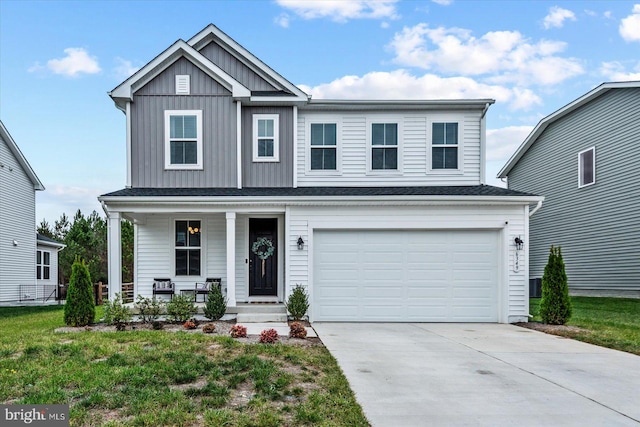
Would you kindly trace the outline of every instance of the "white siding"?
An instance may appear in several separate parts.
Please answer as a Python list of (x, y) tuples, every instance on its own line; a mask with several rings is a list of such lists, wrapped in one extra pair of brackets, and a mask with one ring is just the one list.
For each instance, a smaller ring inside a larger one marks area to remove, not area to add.
[[(36, 260), (35, 191), (33, 184), (4, 141), (0, 139), (0, 301), (15, 301), (19, 299), (19, 285), (36, 285), (35, 261)], [(14, 240), (18, 243), (15, 247)]]
[[(521, 261), (519, 271), (514, 271), (514, 249), (513, 240), (517, 235), (526, 240), (525, 230), (526, 224), (525, 209), (521, 206), (475, 206), (381, 207), (351, 207), (329, 208), (291, 207), (289, 222), (291, 232), (289, 241), (290, 263), (287, 296), (291, 291), (291, 287), (298, 283), (308, 288), (311, 296), (313, 289), (313, 248), (314, 230), (344, 230), (348, 229), (375, 230), (493, 230), (500, 232), (500, 251), (494, 255), (498, 258), (499, 272), (499, 322), (513, 322), (525, 320), (528, 314), (528, 294), (525, 290), (526, 278), (526, 260), (524, 256), (526, 249), (520, 253)], [(295, 240), (301, 234), (306, 241), (304, 250), (298, 250)]]
[[(177, 294), (182, 289), (193, 289), (196, 282), (202, 282), (208, 277), (222, 277), (223, 288), (227, 286), (226, 257), (226, 221), (224, 213), (204, 216), (192, 214), (178, 216), (156, 215), (148, 216), (144, 224), (137, 224), (136, 267), (135, 277), (136, 293), (146, 296), (152, 296), (152, 286), (154, 278), (164, 277), (171, 278), (176, 284)], [(175, 219), (188, 219), (201, 220), (203, 227), (201, 276), (175, 276), (173, 232)], [(247, 248), (245, 221), (242, 216), (238, 216), (236, 223), (236, 297), (239, 302), (245, 300), (247, 293), (245, 260)]]
[[(300, 110), (298, 117), (297, 173), (299, 186), (351, 186), (355, 185), (380, 186), (480, 185), (480, 119), (480, 112), (461, 112), (453, 113), (431, 112), (410, 112), (386, 114), (372, 113), (353, 113), (347, 112), (335, 113), (308, 111)], [(368, 129), (372, 121), (397, 122), (399, 126), (399, 155), (397, 172), (382, 173), (369, 170), (370, 133)], [(337, 142), (338, 146), (337, 158), (338, 170), (331, 172), (310, 171), (309, 158), (310, 138), (308, 134), (308, 126), (311, 121), (321, 121), (338, 124)], [(433, 122), (459, 122), (459, 141), (461, 153), (459, 160), (460, 171), (431, 171), (431, 126)]]

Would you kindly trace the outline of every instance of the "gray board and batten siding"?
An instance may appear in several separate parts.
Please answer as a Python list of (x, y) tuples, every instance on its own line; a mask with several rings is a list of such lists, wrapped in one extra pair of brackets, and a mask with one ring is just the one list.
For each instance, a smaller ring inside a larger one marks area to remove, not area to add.
[(20, 297), (20, 285), (34, 285), (36, 281), (35, 263), (36, 249), (35, 226), (35, 191), (34, 184), (14, 155), (7, 143), (0, 136), (0, 301), (17, 301)]
[[(236, 158), (236, 105), (229, 91), (185, 58), (181, 58), (136, 92), (131, 106), (132, 134), (131, 143), (132, 187), (237, 187)], [(164, 110), (202, 110), (203, 122), (203, 170), (165, 170), (164, 149), (165, 140), (164, 129)], [(191, 95), (175, 95), (175, 75), (191, 75)]]
[[(293, 107), (243, 107), (242, 112), (242, 179), (244, 187), (293, 187)], [(279, 118), (279, 162), (253, 162), (253, 114), (277, 114)]]
[[(508, 174), (508, 185), (510, 189), (538, 194), (545, 196), (543, 207), (530, 218), (529, 271), (531, 278), (542, 277), (551, 245), (561, 246), (570, 288), (574, 290), (640, 290), (640, 184), (640, 88), (612, 89), (549, 125)], [(595, 146), (596, 168), (594, 185), (578, 188), (578, 153)]]
[(251, 91), (272, 91), (281, 89), (273, 86), (244, 64), (226, 50), (213, 41), (201, 49), (199, 52)]

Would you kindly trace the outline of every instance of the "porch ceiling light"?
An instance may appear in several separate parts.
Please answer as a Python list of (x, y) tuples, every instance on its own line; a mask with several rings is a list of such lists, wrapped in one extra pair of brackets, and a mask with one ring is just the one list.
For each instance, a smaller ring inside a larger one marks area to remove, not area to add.
[(514, 242), (517, 250), (522, 250), (524, 246), (524, 242), (519, 236), (515, 238)]
[(297, 246), (299, 250), (302, 250), (304, 247), (304, 241), (300, 235), (297, 241)]

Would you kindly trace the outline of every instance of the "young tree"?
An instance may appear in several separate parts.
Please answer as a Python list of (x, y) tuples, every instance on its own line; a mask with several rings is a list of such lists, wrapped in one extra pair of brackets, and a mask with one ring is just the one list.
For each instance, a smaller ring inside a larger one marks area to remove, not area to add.
[(72, 270), (66, 302), (64, 308), (64, 320), (65, 324), (73, 326), (85, 326), (94, 321), (95, 313), (93, 287), (88, 269), (85, 263), (77, 257), (72, 266)]
[(542, 279), (542, 298), (540, 304), (540, 313), (544, 323), (562, 325), (566, 323), (571, 316), (572, 309), (568, 289), (568, 281), (561, 252), (561, 248), (552, 246), (550, 252), (547, 265), (545, 267)]

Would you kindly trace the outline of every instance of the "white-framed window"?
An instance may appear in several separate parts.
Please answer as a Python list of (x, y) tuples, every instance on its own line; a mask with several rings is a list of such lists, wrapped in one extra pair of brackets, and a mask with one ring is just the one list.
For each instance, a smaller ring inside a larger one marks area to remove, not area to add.
[(459, 170), (459, 127), (457, 122), (432, 122), (431, 147), (431, 169), (436, 170)]
[(337, 147), (337, 123), (325, 122), (327, 123), (310, 123), (310, 145), (309, 162), (311, 171), (336, 171), (338, 158)]
[(275, 114), (253, 114), (253, 162), (279, 162), (279, 115)]
[(201, 276), (201, 236), (202, 232), (200, 220), (175, 220), (175, 237), (174, 241), (175, 247), (175, 276)]
[(50, 275), (51, 253), (47, 251), (42, 251), (38, 250), (36, 257), (36, 270), (38, 280), (50, 280)]
[(399, 140), (398, 123), (375, 122), (371, 124), (371, 159), (370, 164), (371, 170), (377, 171), (380, 170), (398, 170), (399, 146)]
[(165, 110), (165, 169), (203, 169), (203, 153), (202, 110)]
[(595, 146), (590, 148), (579, 152), (578, 157), (578, 173), (579, 177), (578, 186), (580, 188), (594, 184), (595, 184), (596, 171)]

